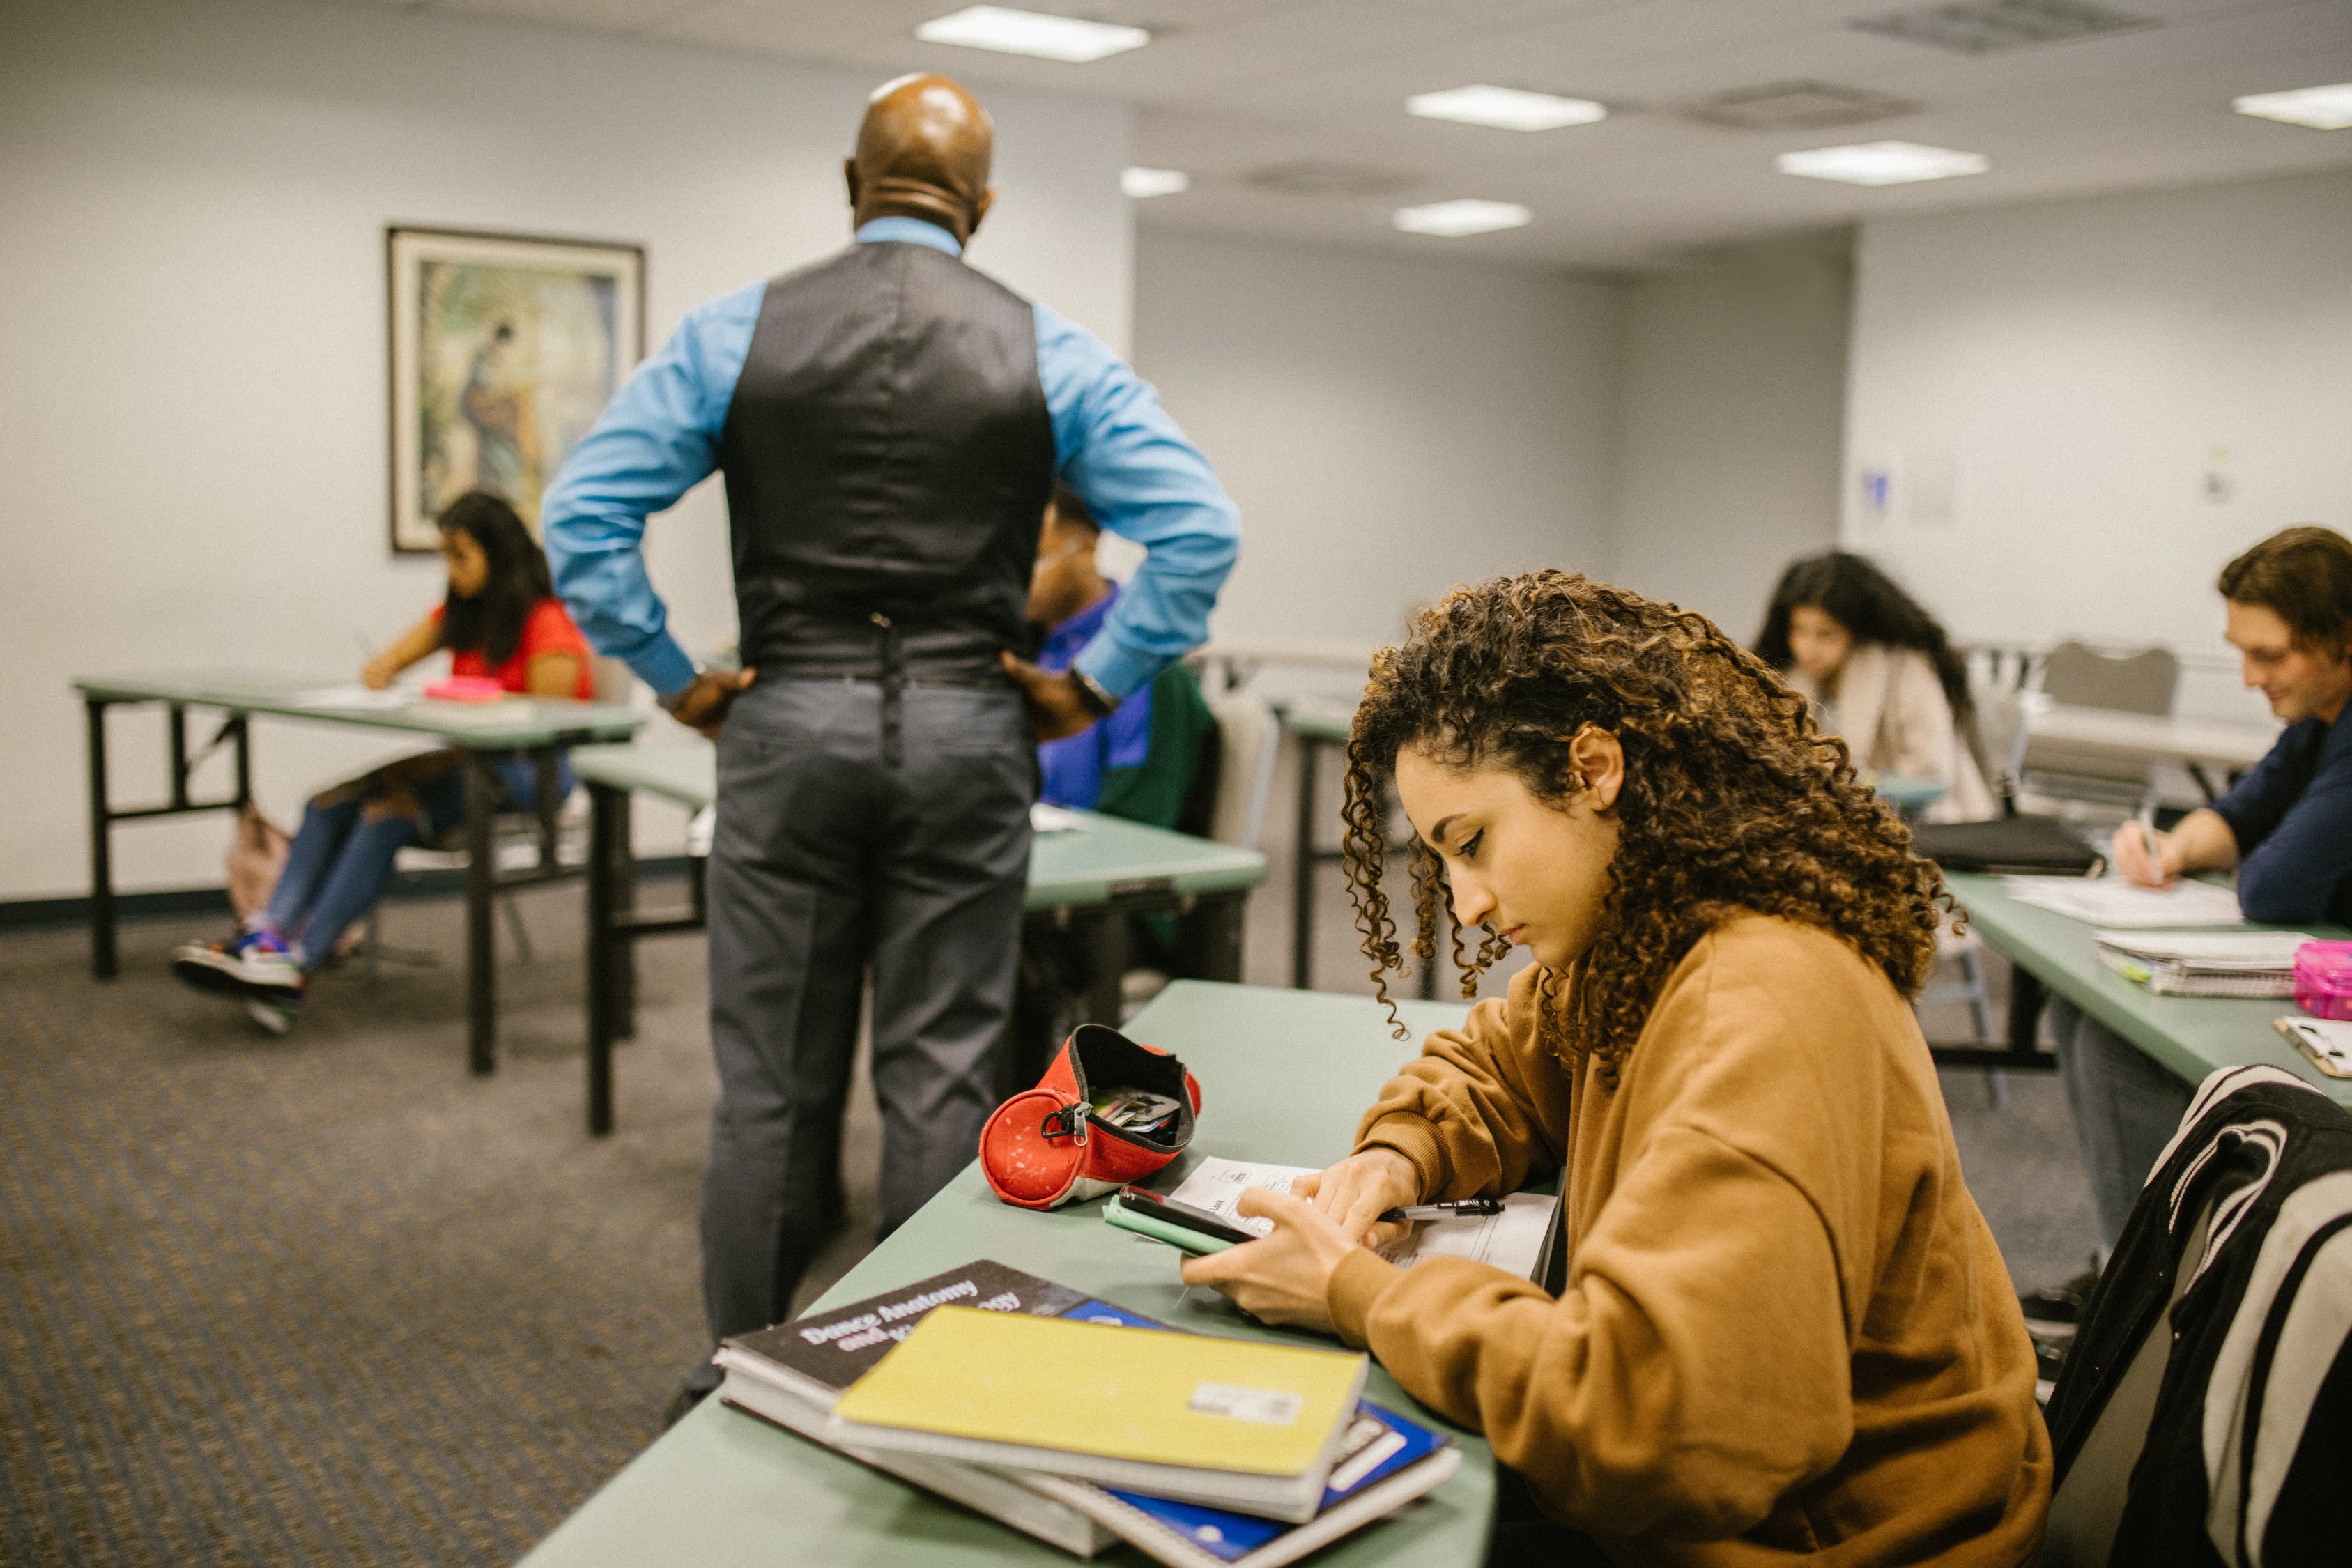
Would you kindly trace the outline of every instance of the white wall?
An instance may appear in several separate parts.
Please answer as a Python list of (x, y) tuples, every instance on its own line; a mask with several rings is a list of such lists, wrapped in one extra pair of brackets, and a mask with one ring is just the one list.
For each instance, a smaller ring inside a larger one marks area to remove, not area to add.
[(1524, 268), (1144, 228), (1138, 239), (1136, 362), (1178, 421), (1209, 456), (1244, 514), (1244, 549), (1213, 623), (1219, 637), (1369, 644), (1394, 639), (1406, 612), (1460, 582), (1542, 565), (1596, 571), (1607, 557), (1611, 413), (1617, 309), (1614, 287)]
[(1832, 547), (1836, 536), (1852, 272), (1848, 239), (1841, 234), (1718, 252), (1678, 269), (1633, 279), (1626, 287), (1625, 333), (1617, 387), (1616, 502), (1608, 575), (1623, 586), (1702, 612), (1743, 644), (1756, 632), (1779, 574), (1789, 559)]
[[(822, 256), (847, 237), (838, 165), (877, 73), (804, 68), (683, 47), (367, 8), (209, 0), (205, 5), (16, 0), (0, 27), (0, 535), (8, 668), (0, 680), (0, 899), (75, 893), (86, 888), (84, 776), (74, 673), (205, 663), (307, 668), (348, 679), (362, 637), (384, 641), (439, 596), (436, 564), (387, 552), (383, 226), (392, 222), (634, 240), (647, 246), (649, 342), (699, 299)], [(972, 249), (974, 262), (1124, 345), (1129, 335), (1132, 220), (1117, 186), (1132, 124), (1124, 106), (993, 91), (1001, 202)], [(653, 527), (647, 554), (689, 647), (724, 641), (733, 631), (723, 506), (709, 485)], [(118, 884), (127, 889), (217, 884), (228, 826), (217, 816), (129, 827), (118, 834)], [(335, 731), (272, 722), (259, 730), (257, 784), (266, 807), (290, 818), (308, 790), (384, 749)], [(118, 796), (161, 792), (160, 720), (117, 721)]]
[[(2108, 643), (2169, 643), (2193, 660), (2182, 710), (2256, 721), (2261, 702), (2234, 689), (2212, 579), (2231, 554), (2283, 526), (2309, 521), (2352, 532), (2352, 174), (2339, 174), (1868, 224), (1861, 236), (1845, 458), (1844, 537), (1892, 563), (1968, 638), (2044, 642), (2073, 634)], [(1865, 501), (1862, 475), (1885, 468), (1892, 483), (1883, 511)]]

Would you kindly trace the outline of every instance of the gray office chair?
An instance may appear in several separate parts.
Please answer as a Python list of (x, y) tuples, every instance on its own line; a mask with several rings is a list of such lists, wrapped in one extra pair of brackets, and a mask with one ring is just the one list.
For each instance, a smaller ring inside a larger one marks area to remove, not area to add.
[(1280, 735), (1279, 722), (1265, 700), (1245, 692), (1233, 691), (1209, 700), (1219, 737), (1216, 795), (1207, 837), (1220, 843), (1253, 849), (1259, 848), (1269, 799)]
[[(1972, 713), (1961, 735), (1997, 796), (2006, 797), (2008, 782), (1993, 759), (2008, 760), (2017, 741), (2022, 719), (2022, 689), (2031, 668), (2031, 657), (2021, 648), (1981, 644), (1964, 649)], [(2000, 1047), (1986, 974), (1986, 944), (1974, 931), (1956, 934), (1948, 927), (1937, 932), (1938, 973), (1948, 968), (1956, 977), (1934, 981), (1916, 997), (1916, 1007), (1956, 1002), (1967, 1007), (1972, 1029), (1966, 1042), (1943, 1042), (1937, 1048), (1954, 1046), (1976, 1051)], [(1987, 1097), (1993, 1109), (2005, 1109), (2008, 1100), (2004, 1068), (1984, 1068)]]
[[(2152, 804), (2156, 787), (2152, 768), (2147, 763), (2117, 761), (2034, 732), (2034, 704), (2028, 701), (2013, 743), (2009, 772), (2013, 786), (2009, 793), (2021, 807), (2054, 815), (2068, 814), (2068, 805), (2129, 814)], [(2045, 702), (2158, 716), (2171, 713), (2180, 674), (2178, 658), (2168, 649), (2153, 647), (2128, 652), (2099, 649), (2073, 640), (2054, 647), (2042, 665), (2038, 692)]]

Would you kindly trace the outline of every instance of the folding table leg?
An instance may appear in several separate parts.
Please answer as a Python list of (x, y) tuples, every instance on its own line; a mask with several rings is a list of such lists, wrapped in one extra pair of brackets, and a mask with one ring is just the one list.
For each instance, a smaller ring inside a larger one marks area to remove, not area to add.
[(496, 1031), (494, 910), (496, 865), (491, 820), (498, 785), (488, 765), (478, 751), (464, 751), (466, 881), (467, 913), (468, 1067), (475, 1075), (491, 1074), (496, 1068)]
[(98, 979), (110, 979), (118, 973), (115, 904), (110, 868), (110, 809), (108, 786), (105, 718), (108, 703), (101, 699), (86, 700), (89, 807), (91, 884), (89, 910), (93, 973)]
[(608, 1134), (613, 1125), (612, 1048), (618, 1024), (619, 971), (631, 944), (614, 931), (619, 867), (615, 839), (625, 828), (626, 792), (592, 782), (586, 934), (588, 1010), (587, 1073), (588, 1125), (591, 1135)]
[(1308, 989), (1311, 971), (1313, 900), (1314, 895), (1316, 801), (1320, 742), (1302, 734), (1297, 734), (1299, 770), (1293, 886), (1293, 914), (1291, 985), (1297, 989)]

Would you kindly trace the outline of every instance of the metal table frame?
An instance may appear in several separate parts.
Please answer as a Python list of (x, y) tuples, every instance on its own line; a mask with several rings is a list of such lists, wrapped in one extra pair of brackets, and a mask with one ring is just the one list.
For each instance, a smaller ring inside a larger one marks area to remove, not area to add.
[[(614, 1043), (634, 1036), (635, 1025), (635, 944), (641, 939), (705, 931), (708, 913), (705, 862), (693, 858), (687, 905), (646, 911), (637, 909), (631, 832), (631, 796), (646, 788), (693, 811), (712, 803), (698, 780), (629, 775), (593, 751), (574, 755), (574, 765), (590, 793), (591, 816), (587, 906), (587, 1124), (592, 1135), (609, 1134), (614, 1121)], [(1118, 1025), (1129, 916), (1168, 913), (1187, 917), (1180, 969), (1189, 978), (1232, 982), (1242, 976), (1244, 910), (1252, 884), (1212, 890), (1185, 890), (1175, 875), (1155, 874), (1118, 879), (1073, 892), (1032, 884), (1024, 919), (1024, 931), (1082, 929), (1092, 983), (1082, 997), (1080, 1020)], [(609, 755), (658, 748), (601, 748)]]
[[(1311, 990), (1314, 887), (1317, 868), (1344, 861), (1344, 849), (1317, 847), (1319, 816), (1317, 800), (1321, 755), (1326, 748), (1344, 746), (1350, 721), (1339, 715), (1286, 706), (1276, 710), (1283, 729), (1293, 736), (1297, 745), (1299, 772), (1296, 805), (1296, 848), (1293, 869), (1291, 984), (1294, 989)], [(1435, 1000), (1440, 963), (1451, 961), (1444, 950), (1420, 967), (1416, 994), (1421, 1000)], [(1391, 815), (1391, 803), (1383, 800), (1383, 820)]]
[[(573, 743), (630, 733), (640, 720), (600, 714), (575, 726), (555, 725), (520, 746), (509, 735), (474, 736), (462, 728), (439, 728), (409, 713), (375, 720), (344, 710), (307, 710), (262, 695), (245, 700), (228, 691), (206, 692), (194, 680), (78, 680), (87, 722), (91, 883), (89, 910), (93, 974), (103, 981), (120, 973), (110, 836), (115, 824), (216, 811), (239, 811), (251, 801), (251, 719), (255, 714), (357, 726), (431, 739), (459, 752), (464, 771), (467, 983), (467, 1064), (474, 1075), (492, 1074), (496, 1067), (496, 979), (492, 899), (499, 890), (559, 880), (582, 874), (558, 859), (556, 754)], [(165, 804), (121, 808), (112, 803), (108, 770), (108, 710), (152, 702), (167, 708), (170, 796)], [(530, 869), (504, 874), (497, 868), (492, 825), (500, 788), (490, 769), (497, 760), (525, 755), (535, 763), (538, 860)], [(234, 742), (235, 786), (227, 799), (192, 799), (191, 773), (225, 742)], [(225, 715), (212, 740), (192, 758), (187, 746), (187, 710), (212, 709)], [(299, 684), (278, 677), (268, 683), (289, 689)], [(532, 699), (535, 713), (557, 700)]]
[[(2340, 1103), (2352, 1103), (2352, 1081), (2326, 1079), (2277, 1035), (2272, 1020), (2297, 1010), (2292, 1000), (2158, 996), (2107, 968), (2097, 959), (2093, 926), (2013, 900), (1997, 877), (1953, 872), (1946, 881), (1986, 942), (2011, 959), (2018, 989), (2059, 993), (2127, 1040), (2168, 1072), (2192, 1085), (2219, 1067), (2257, 1060), (2279, 1066), (2312, 1082)], [(2002, 1051), (1984, 1052), (1992, 1066), (2055, 1066), (2052, 1054), (2032, 1050), (2032, 1037), (2011, 1034), (2011, 1051), (2032, 1054), (2039, 1060), (2021, 1064)], [(2324, 922), (2297, 926), (2317, 937), (2341, 938), (2346, 932)], [(2021, 1014), (2013, 993), (2011, 1016), (2013, 1030)]]

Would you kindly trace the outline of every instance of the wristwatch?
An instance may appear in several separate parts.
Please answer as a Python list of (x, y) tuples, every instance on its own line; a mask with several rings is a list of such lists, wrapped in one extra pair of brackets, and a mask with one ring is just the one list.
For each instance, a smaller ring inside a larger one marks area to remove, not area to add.
[(1098, 682), (1080, 670), (1074, 668), (1067, 671), (1082, 704), (1097, 719), (1108, 717), (1117, 710), (1118, 703)]

